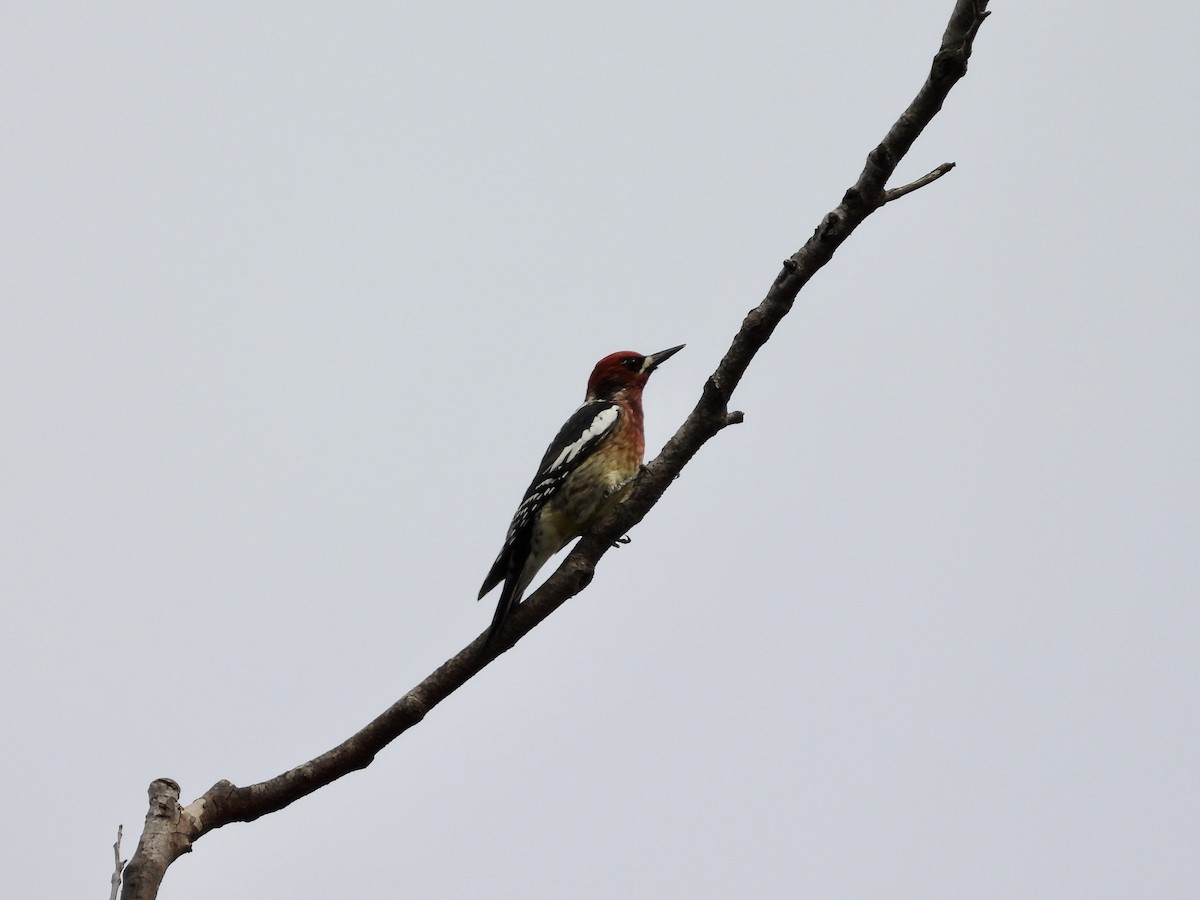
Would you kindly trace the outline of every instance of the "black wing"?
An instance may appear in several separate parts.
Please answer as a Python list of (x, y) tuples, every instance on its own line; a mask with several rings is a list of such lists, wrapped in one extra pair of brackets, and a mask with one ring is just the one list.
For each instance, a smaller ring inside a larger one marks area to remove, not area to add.
[(509, 577), (515, 561), (524, 559), (528, 552), (534, 519), (537, 513), (559, 489), (570, 474), (594, 453), (616, 426), (622, 414), (620, 406), (608, 401), (591, 401), (581, 406), (567, 421), (547, 449), (535, 475), (526, 491), (509, 527), (504, 546), (484, 582), (479, 595), (480, 599), (502, 581)]

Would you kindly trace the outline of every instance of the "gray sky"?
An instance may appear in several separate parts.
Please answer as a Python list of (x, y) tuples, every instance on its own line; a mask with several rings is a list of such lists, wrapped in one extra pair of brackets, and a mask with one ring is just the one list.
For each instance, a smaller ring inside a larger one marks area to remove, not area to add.
[[(545, 4), (241, 3), (10, 3), (0, 10), (0, 402), (5, 468), (0, 484), (3, 710), (7, 731), (5, 892), (15, 897), (105, 897), (117, 823), (132, 854), (152, 777), (174, 777), (189, 801), (222, 777), (244, 784), (269, 777), (338, 743), (479, 633), (494, 609), (473, 599), (544, 445), (580, 400), (591, 364), (609, 351), (688, 344), (647, 389), (648, 443), (655, 452), (684, 417), (746, 311), (857, 175), (864, 157), (920, 86), (953, 2), (611, 4), (549, 10)], [(163, 898), (1062, 898), (1193, 897), (1200, 893), (1200, 354), (1196, 285), (1197, 9), (1187, 3), (1157, 16), (1132, 3), (996, 3), (965, 80), (899, 170), (906, 181), (949, 159), (955, 172), (871, 218), (805, 291), (735, 397), (747, 420), (708, 445), (624, 547), (606, 557), (592, 586), (361, 772), (272, 817), (210, 834), (168, 872)]]

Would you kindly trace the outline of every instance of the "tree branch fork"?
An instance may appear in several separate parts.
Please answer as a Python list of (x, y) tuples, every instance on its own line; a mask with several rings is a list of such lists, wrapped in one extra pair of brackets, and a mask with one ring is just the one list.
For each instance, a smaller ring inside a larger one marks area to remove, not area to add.
[(382, 749), (421, 720), (433, 708), (590, 583), (601, 558), (650, 511), (700, 448), (725, 428), (743, 421), (743, 412), (728, 408), (734, 392), (752, 360), (791, 308), (799, 292), (865, 218), (879, 208), (937, 181), (955, 166), (945, 162), (912, 182), (890, 189), (885, 186), (916, 139), (940, 109), (951, 88), (965, 75), (977, 31), (988, 14), (986, 0), (957, 0), (925, 84), (868, 157), (861, 175), (798, 251), (786, 259), (763, 300), (749, 312), (715, 371), (705, 382), (695, 407), (655, 459), (645, 465), (625, 500), (591, 532), (582, 538), (552, 576), (514, 611), (491, 647), (485, 648), (482, 634), (353, 736), (328, 751), (269, 780), (241, 788), (223, 779), (187, 806), (180, 805), (181, 787), (168, 777), (151, 782), (146, 822), (135, 854), (124, 867), (123, 900), (153, 900), (168, 867), (207, 832), (233, 822), (248, 822), (280, 809), (347, 774), (368, 766)]

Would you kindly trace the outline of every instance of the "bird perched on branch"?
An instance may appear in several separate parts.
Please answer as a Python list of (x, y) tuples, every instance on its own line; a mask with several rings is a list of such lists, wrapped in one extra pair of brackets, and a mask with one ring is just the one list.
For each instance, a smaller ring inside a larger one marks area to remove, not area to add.
[(490, 644), (538, 571), (558, 551), (585, 532), (616, 505), (640, 469), (644, 453), (642, 392), (652, 371), (685, 346), (681, 345), (645, 356), (628, 350), (611, 354), (598, 361), (588, 381), (585, 403), (567, 420), (547, 450), (509, 526), (505, 543), (481, 587), (479, 600), (503, 581), (499, 602), (485, 644)]

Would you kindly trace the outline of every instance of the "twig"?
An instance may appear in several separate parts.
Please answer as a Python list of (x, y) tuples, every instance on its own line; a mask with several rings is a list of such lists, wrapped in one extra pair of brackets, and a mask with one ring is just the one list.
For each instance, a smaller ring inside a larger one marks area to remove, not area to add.
[(110, 900), (117, 900), (119, 888), (120, 888), (125, 861), (120, 859), (120, 847), (122, 839), (123, 829), (123, 825), (119, 825), (116, 840), (113, 846), (115, 870), (110, 880), (111, 887), (110, 896)]
[(940, 165), (924, 176), (912, 182), (901, 187), (887, 190), (884, 196), (884, 203), (891, 202), (935, 181), (955, 167), (955, 163), (948, 162)]

